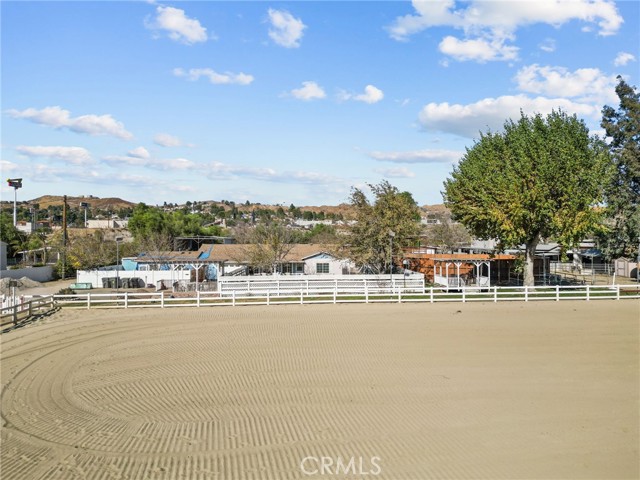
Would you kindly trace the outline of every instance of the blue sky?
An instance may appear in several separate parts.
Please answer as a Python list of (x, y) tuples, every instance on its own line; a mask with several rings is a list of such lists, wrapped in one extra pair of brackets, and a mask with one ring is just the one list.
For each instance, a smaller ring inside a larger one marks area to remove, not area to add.
[[(480, 131), (499, 130), (506, 119), (559, 107), (584, 119), (594, 134), (598, 132), (602, 105), (618, 105), (614, 90), (618, 74), (637, 87), (640, 68), (640, 2), (595, 0), (469, 1), (440, 0), (421, 2), (312, 2), (300, 1), (278, 2), (1, 2), (2, 42), (2, 150), (0, 160), (4, 178), (24, 178), (18, 199), (25, 200), (48, 194), (112, 196), (153, 204), (199, 200), (226, 200), (305, 205), (336, 204), (347, 201), (350, 189), (386, 179), (403, 190), (409, 190), (420, 205), (441, 203), (442, 182)], [(2, 199), (13, 199), (13, 191), (2, 182)]]

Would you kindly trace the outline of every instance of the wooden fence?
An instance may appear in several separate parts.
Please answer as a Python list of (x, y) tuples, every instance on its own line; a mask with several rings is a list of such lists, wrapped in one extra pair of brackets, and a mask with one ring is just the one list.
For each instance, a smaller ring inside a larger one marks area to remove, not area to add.
[(34, 317), (49, 312), (55, 308), (55, 303), (54, 296), (50, 295), (48, 296), (36, 296), (17, 304), (1, 308), (0, 315), (0, 329), (4, 330), (8, 326), (17, 326), (24, 323)]
[(214, 292), (197, 292), (192, 296), (175, 296), (166, 292), (141, 293), (129, 292), (102, 294), (90, 293), (63, 295), (53, 295), (57, 304), (62, 306), (88, 309), (95, 308), (138, 308), (153, 307), (158, 308), (256, 305), (361, 303), (458, 302), (541, 301), (583, 300), (587, 301), (607, 299), (615, 300), (640, 298), (640, 285), (612, 285), (604, 286), (582, 285), (580, 286), (492, 287), (488, 288), (465, 287), (456, 291), (438, 287), (426, 287), (420, 292), (408, 292), (401, 289), (382, 293), (378, 291), (359, 294), (340, 291), (336, 289), (319, 292), (307, 293), (304, 289), (297, 292), (289, 292), (279, 295), (268, 292), (264, 294), (238, 294), (234, 292), (229, 296), (222, 296)]

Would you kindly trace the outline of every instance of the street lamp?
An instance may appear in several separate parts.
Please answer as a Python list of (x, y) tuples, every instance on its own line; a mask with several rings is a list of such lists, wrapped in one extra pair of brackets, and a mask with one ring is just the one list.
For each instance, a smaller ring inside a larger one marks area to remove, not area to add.
[(115, 238), (117, 250), (116, 273), (116, 291), (118, 294), (119, 284), (119, 246), (120, 242), (124, 239), (120, 236), (115, 237)]
[(87, 228), (87, 211), (89, 204), (86, 202), (81, 202), (80, 205), (80, 207), (84, 209), (84, 227)]
[(404, 267), (403, 276), (403, 283), (405, 290), (406, 288), (406, 282), (407, 272), (409, 264), (409, 260), (408, 259), (404, 259), (402, 263), (403, 263), (403, 269)]
[(389, 253), (390, 275), (390, 287), (392, 291), (393, 289), (393, 259), (392, 261), (393, 254), (392, 256), (393, 250), (393, 239), (396, 235), (394, 231), (390, 230), (389, 229), (390, 249)]
[(13, 219), (13, 223), (14, 227), (17, 227), (17, 189), (22, 188), (22, 178), (18, 178), (14, 179), (7, 179), (8, 186), (14, 188), (14, 200)]

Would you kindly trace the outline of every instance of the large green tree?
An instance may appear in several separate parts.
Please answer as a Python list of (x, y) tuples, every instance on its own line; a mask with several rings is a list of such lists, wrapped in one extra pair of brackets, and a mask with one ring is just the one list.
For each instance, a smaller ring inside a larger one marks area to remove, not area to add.
[(0, 240), (7, 244), (7, 255), (13, 258), (20, 249), (21, 248), (15, 249), (18, 247), (18, 243), (24, 240), (22, 233), (13, 225), (13, 219), (11, 215), (1, 211), (0, 216)]
[(638, 254), (640, 230), (640, 94), (635, 88), (628, 85), (622, 78), (618, 77), (619, 82), (616, 88), (616, 92), (619, 98), (619, 108), (615, 110), (609, 106), (603, 107), (603, 117), (601, 125), (605, 130), (614, 166), (615, 172), (606, 190), (607, 213), (612, 227), (606, 234), (602, 243), (603, 248), (609, 259), (624, 256), (631, 258)]
[(560, 111), (555, 111), (545, 117), (539, 114), (530, 117), (523, 114), (517, 122), (509, 120), (505, 123), (503, 132), (482, 134), (472, 147), (468, 149), (445, 183), (444, 198), (453, 215), (479, 239), (497, 239), (501, 248), (525, 247), (524, 285), (534, 285), (533, 263), (537, 246), (541, 240), (553, 239), (561, 244), (565, 249), (574, 246), (597, 227), (600, 222), (598, 205), (603, 199), (603, 181), (608, 173), (608, 157), (606, 147), (597, 137), (591, 137), (583, 121)]
[[(342, 242), (350, 259), (354, 261), (362, 270), (377, 273), (382, 273), (391, 271), (393, 265), (403, 254), (403, 248), (415, 243), (421, 229), (419, 208), (409, 192), (402, 192), (385, 180), (377, 185), (368, 185), (375, 199), (372, 204), (364, 191), (354, 187), (351, 193), (350, 203), (355, 213), (355, 221), (347, 230), (346, 234), (342, 237)], [(395, 257), (396, 261), (392, 261), (391, 257)]]
[(172, 239), (179, 236), (212, 235), (223, 235), (225, 231), (220, 227), (210, 223), (214, 221), (214, 217), (210, 214), (205, 215), (196, 213), (186, 213), (183, 211), (166, 212), (159, 208), (140, 203), (135, 207), (128, 224), (129, 229), (136, 240), (141, 241), (149, 237), (169, 237)]

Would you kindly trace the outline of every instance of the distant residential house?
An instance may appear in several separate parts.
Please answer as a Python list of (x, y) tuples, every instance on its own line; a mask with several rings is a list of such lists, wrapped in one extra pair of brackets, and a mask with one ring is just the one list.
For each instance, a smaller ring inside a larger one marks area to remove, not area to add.
[(117, 218), (113, 219), (93, 219), (87, 220), (87, 228), (101, 229), (120, 228), (127, 228), (128, 224), (128, 219), (120, 219)]
[[(125, 278), (140, 279), (142, 284), (152, 284), (159, 288), (167, 288), (179, 281), (194, 282), (213, 281), (222, 276), (260, 274), (260, 270), (252, 267), (250, 259), (250, 245), (236, 244), (205, 244), (195, 251), (171, 251), (143, 252), (139, 256), (122, 259), (122, 265), (79, 273), (77, 282), (82, 283), (91, 283), (94, 287), (104, 284), (103, 278), (114, 278), (118, 269), (120, 282)], [(338, 258), (326, 251), (325, 247), (315, 244), (294, 244), (284, 257), (283, 261), (277, 265), (277, 274), (288, 275), (324, 275), (333, 276), (354, 273), (354, 266), (351, 261)]]
[[(276, 267), (277, 272), (286, 275), (315, 275), (320, 274), (339, 275), (352, 273), (354, 268), (353, 263), (346, 259), (340, 259), (326, 251), (326, 246), (315, 244), (294, 244)], [(222, 245), (214, 245), (209, 258), (212, 263), (216, 266), (216, 270), (223, 276), (234, 275), (246, 275), (250, 273), (261, 273), (258, 269), (252, 268), (250, 257), (253, 246), (248, 244), (226, 244)]]
[(16, 225), (16, 229), (24, 233), (30, 234), (39, 229), (46, 228), (49, 226), (49, 222), (43, 221), (39, 221), (35, 223), (35, 229), (33, 221), (18, 221)]
[(123, 259), (122, 266), (125, 271), (192, 271), (191, 276), (194, 282), (196, 278), (196, 272), (198, 272), (198, 281), (207, 280), (215, 280), (217, 273), (215, 266), (210, 258), (210, 254), (214, 246), (211, 244), (205, 244), (195, 251), (171, 251), (143, 252), (137, 257)]

